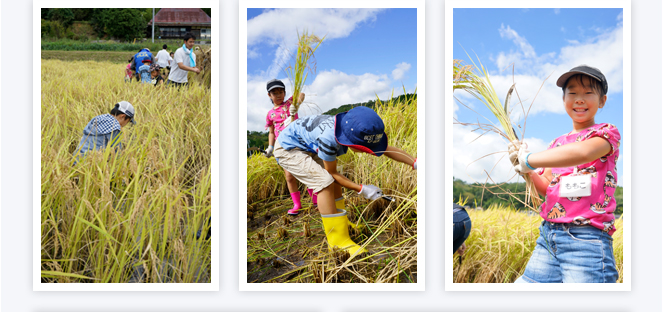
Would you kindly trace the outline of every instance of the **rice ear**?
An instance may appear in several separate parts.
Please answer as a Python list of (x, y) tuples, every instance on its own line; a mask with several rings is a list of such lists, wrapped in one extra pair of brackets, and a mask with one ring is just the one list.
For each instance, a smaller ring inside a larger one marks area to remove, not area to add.
[[(487, 71), (479, 60), (479, 66), (477, 66), (469, 55), (472, 65), (463, 65), (463, 60), (453, 60), (453, 91), (459, 90), (463, 90), (467, 92), (483, 103), (493, 114), (498, 120), (502, 129), (494, 125), (490, 129), (510, 141), (520, 141), (511, 121), (507, 108), (510, 100), (511, 94), (515, 89), (515, 82), (511, 87), (507, 93), (504, 105), (500, 102), (498, 95), (491, 82)], [(541, 200), (535, 187), (528, 174), (523, 176), (526, 183), (526, 187), (525, 206), (539, 213), (539, 208), (541, 204)], [(481, 127), (486, 126), (480, 124)]]
[[(302, 34), (298, 34), (298, 43), (297, 52), (295, 56), (295, 62), (294, 66), (289, 66), (285, 69), (293, 86), (292, 103), (297, 113), (301, 105), (299, 101), (299, 95), (301, 92), (309, 72), (315, 73), (316, 69), (316, 66), (314, 58), (314, 53), (323, 41), (325, 37), (321, 38), (313, 34), (308, 35), (308, 31), (304, 30)], [(291, 117), (294, 122), (294, 115)]]

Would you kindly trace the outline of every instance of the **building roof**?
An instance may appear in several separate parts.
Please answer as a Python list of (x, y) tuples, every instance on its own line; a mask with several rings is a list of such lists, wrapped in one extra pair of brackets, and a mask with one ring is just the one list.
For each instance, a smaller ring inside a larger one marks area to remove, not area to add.
[[(157, 26), (193, 25), (202, 26), (211, 26), (211, 19), (201, 8), (161, 8), (154, 17), (156, 27)], [(152, 25), (152, 19), (147, 25)]]

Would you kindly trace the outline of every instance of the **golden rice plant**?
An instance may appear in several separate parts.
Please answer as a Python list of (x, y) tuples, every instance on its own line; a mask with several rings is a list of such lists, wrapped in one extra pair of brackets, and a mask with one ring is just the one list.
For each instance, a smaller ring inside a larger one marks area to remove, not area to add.
[[(122, 76), (107, 73), (121, 73), (124, 65), (104, 62), (65, 62), (57, 60), (41, 60), (41, 275), (43, 283), (84, 282), (116, 283), (135, 282), (209, 282), (211, 275), (211, 241), (195, 239), (197, 230), (207, 233), (211, 209), (211, 90), (194, 83), (187, 88), (180, 89), (136, 83), (125, 83)], [(91, 152), (73, 166), (74, 156), (84, 128), (92, 117), (110, 112), (113, 104), (125, 99), (135, 106), (138, 125), (124, 127), (119, 139), (124, 148), (116, 150), (112, 148)]]
[[(411, 167), (395, 162), (384, 156), (379, 157), (349, 151), (346, 155), (339, 157), (337, 170), (356, 182), (377, 185), (389, 196), (395, 198), (394, 203), (381, 200), (370, 202), (360, 197), (353, 191), (348, 191), (344, 194), (350, 221), (356, 225), (350, 231), (354, 241), (368, 249), (371, 253), (350, 257), (346, 254), (328, 251), (320, 215), (310, 202), (309, 196), (302, 196), (303, 208), (298, 216), (286, 225), (280, 219), (292, 205), (281, 169), (276, 162), (261, 155), (255, 155), (247, 158), (248, 224), (247, 259), (249, 263), (248, 282), (289, 282), (298, 283), (321, 282), (360, 282), (377, 283), (416, 282), (417, 268), (417, 174)], [(403, 101), (377, 102), (375, 109), (384, 122), (390, 145), (398, 147), (416, 157), (417, 153), (417, 100), (414, 96)], [(279, 228), (285, 228), (289, 233), (286, 239), (279, 238)], [(301, 194), (307, 194), (302, 185)]]
[(191, 77), (196, 81), (208, 88), (212, 87), (211, 86), (211, 77), (212, 65), (211, 58), (212, 54), (211, 49), (212, 48), (204, 49), (198, 46), (193, 50), (196, 55), (196, 67), (202, 71), (198, 74), (194, 73)]
[[(501, 128), (491, 123), (490, 125), (481, 123), (473, 124), (459, 123), (465, 125), (473, 125), (482, 130), (496, 133), (511, 142), (515, 141), (521, 142), (516, 133), (509, 115), (508, 107), (511, 95), (515, 88), (515, 84), (507, 91), (504, 105), (500, 100), (490, 80), (488, 72), (479, 60), (479, 65), (478, 67), (470, 57), (473, 65), (463, 65), (463, 60), (453, 60), (453, 91), (462, 90), (470, 94), (484, 104), (493, 114), (499, 122)], [(542, 202), (529, 176), (524, 174), (523, 178), (526, 183), (525, 201), (523, 204), (534, 211), (539, 211)], [(455, 95), (455, 100), (464, 105)], [(517, 200), (521, 200), (514, 196)]]
[[(536, 241), (539, 236), (538, 227), (542, 221), (538, 215), (528, 211), (519, 211), (508, 206), (495, 204), (484, 210), (466, 209), (472, 221), (471, 234), (465, 242), (467, 249), (460, 263), (458, 254), (454, 254), (454, 283), (511, 283), (524, 273), (525, 268), (536, 245)], [(614, 255), (619, 276), (618, 283), (623, 282), (623, 218), (616, 220), (617, 231), (613, 235)]]
[(297, 113), (301, 104), (299, 101), (299, 95), (303, 89), (305, 83), (309, 72), (315, 72), (316, 66), (314, 57), (314, 53), (323, 41), (325, 37), (321, 38), (313, 34), (308, 35), (308, 31), (304, 30), (302, 34), (298, 34), (298, 40), (297, 51), (294, 56), (295, 60), (294, 67), (290, 66), (285, 69), (289, 79), (292, 84), (292, 88), (293, 92), (292, 97), (292, 104), (294, 107)]

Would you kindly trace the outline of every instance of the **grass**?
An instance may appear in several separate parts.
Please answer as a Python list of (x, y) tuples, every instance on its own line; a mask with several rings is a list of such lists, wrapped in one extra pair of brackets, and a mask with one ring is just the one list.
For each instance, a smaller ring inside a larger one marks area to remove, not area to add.
[[(466, 242), (467, 249), (460, 265), (458, 254), (454, 254), (454, 268), (453, 273), (455, 283), (512, 283), (523, 273), (536, 244), (539, 233), (538, 228), (542, 219), (536, 214), (520, 212), (505, 206), (494, 205), (485, 210), (466, 209), (472, 222), (472, 230)], [(619, 274), (618, 284), (623, 282), (623, 219), (617, 219), (616, 224), (618, 230), (613, 235), (613, 250)]]
[[(167, 40), (155, 41), (155, 44), (150, 41), (143, 41), (136, 43), (121, 43), (110, 40), (105, 42), (94, 42), (75, 40), (62, 39), (54, 41), (41, 40), (41, 50), (76, 51), (119, 51), (136, 53), (141, 49), (148, 48), (155, 53), (162, 49), (164, 43), (168, 45), (170, 50), (174, 51), (183, 44), (183, 40)], [(209, 49), (210, 45), (204, 45), (204, 49)]]
[[(349, 229), (355, 242), (368, 248), (371, 253), (349, 258), (346, 253), (328, 251), (320, 215), (305, 195), (302, 199), (304, 210), (296, 217), (288, 217), (285, 212), (292, 207), (282, 169), (273, 160), (258, 154), (247, 158), (247, 188), (248, 192), (247, 213), (247, 240), (248, 282), (282, 282), (305, 283), (335, 282), (402, 283), (417, 282), (417, 188), (416, 171), (405, 165), (391, 161), (387, 158), (349, 152), (340, 157), (338, 165), (339, 171), (356, 182), (371, 184), (381, 187), (386, 194), (395, 198), (395, 202), (367, 201), (351, 191), (344, 194), (350, 221), (356, 223), (358, 227)], [(399, 102), (385, 103), (378, 102), (376, 111), (384, 121), (389, 144), (400, 148), (412, 155), (417, 155), (416, 99), (412, 97)], [(307, 193), (302, 185), (301, 194)]]
[(115, 51), (63, 51), (41, 50), (41, 56), (42, 60), (80, 61), (89, 61), (104, 62), (118, 64), (124, 64), (126, 67), (127, 61), (137, 52)]
[[(211, 205), (211, 143), (210, 90), (195, 83), (187, 89), (163, 88), (123, 82), (122, 65), (106, 62), (42, 60), (41, 105), (41, 260), (42, 283), (98, 282), (103, 283), (144, 282), (210, 282), (211, 241), (195, 239), (196, 230), (207, 231)], [(125, 99), (135, 106), (138, 125), (124, 127), (120, 140), (124, 148), (117, 151), (111, 148), (90, 153), (76, 165), (71, 164), (84, 127), (92, 117), (109, 112), (113, 104)]]

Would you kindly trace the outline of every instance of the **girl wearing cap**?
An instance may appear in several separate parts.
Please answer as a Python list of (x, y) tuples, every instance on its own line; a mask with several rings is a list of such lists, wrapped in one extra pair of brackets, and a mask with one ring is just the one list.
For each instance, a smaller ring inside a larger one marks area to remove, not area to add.
[(130, 122), (135, 125), (134, 115), (135, 111), (132, 105), (126, 101), (121, 101), (115, 105), (109, 114), (100, 115), (93, 118), (83, 130), (83, 135), (77, 148), (78, 152), (75, 163), (90, 150), (99, 150), (105, 148), (110, 143), (112, 147), (119, 146), (118, 137), (122, 129)]
[(616, 164), (619, 156), (620, 134), (616, 126), (606, 123), (596, 123), (594, 119), (598, 109), (604, 107), (607, 99), (608, 83), (601, 70), (585, 65), (581, 65), (564, 74), (557, 81), (557, 85), (563, 89), (563, 105), (572, 122), (572, 130), (552, 141), (547, 151), (532, 154), (519, 142), (515, 141), (509, 144), (509, 157), (517, 173), (529, 175), (539, 193), (546, 196), (540, 214), (544, 220), (539, 228), (540, 232), (537, 244), (524, 273), (516, 282), (543, 283), (615, 283), (618, 277), (614, 258), (611, 237), (615, 230), (613, 213), (616, 207), (614, 196), (617, 179)]
[(351, 255), (363, 252), (361, 248), (350, 239), (348, 231), (348, 219), (341, 187), (353, 190), (369, 200), (376, 200), (383, 196), (381, 189), (376, 186), (357, 184), (336, 171), (337, 157), (346, 153), (349, 149), (355, 152), (362, 152), (377, 156), (384, 154), (391, 159), (404, 163), (417, 169), (416, 159), (399, 149), (388, 145), (387, 136), (384, 132), (384, 124), (376, 112), (367, 107), (359, 106), (349, 111), (332, 116), (324, 115), (309, 116), (293, 121), (282, 131), (275, 144), (273, 153), (280, 165), (297, 179), (318, 194), (318, 205), (330, 250), (334, 247), (347, 250)]
[[(291, 114), (296, 120), (298, 116), (294, 111), (294, 106), (292, 106), (292, 96), (284, 103), (285, 93), (285, 86), (281, 80), (274, 79), (267, 82), (267, 89), (268, 95), (274, 106), (268, 113), (266, 119), (266, 127), (269, 131), (269, 146), (264, 156), (269, 157), (273, 156), (274, 146), (275, 142), (279, 135), (286, 126), (285, 121), (290, 119)], [(301, 195), (299, 191), (299, 187), (296, 179), (288, 171), (284, 169), (284, 173), (289, 192), (293, 201), (293, 208), (286, 212), (290, 215), (297, 215), (298, 211), (301, 207)], [(313, 194), (312, 188), (307, 190), (315, 206), (317, 203), (317, 195)], [(305, 93), (300, 93), (299, 99), (300, 103), (304, 101), (305, 97)]]

